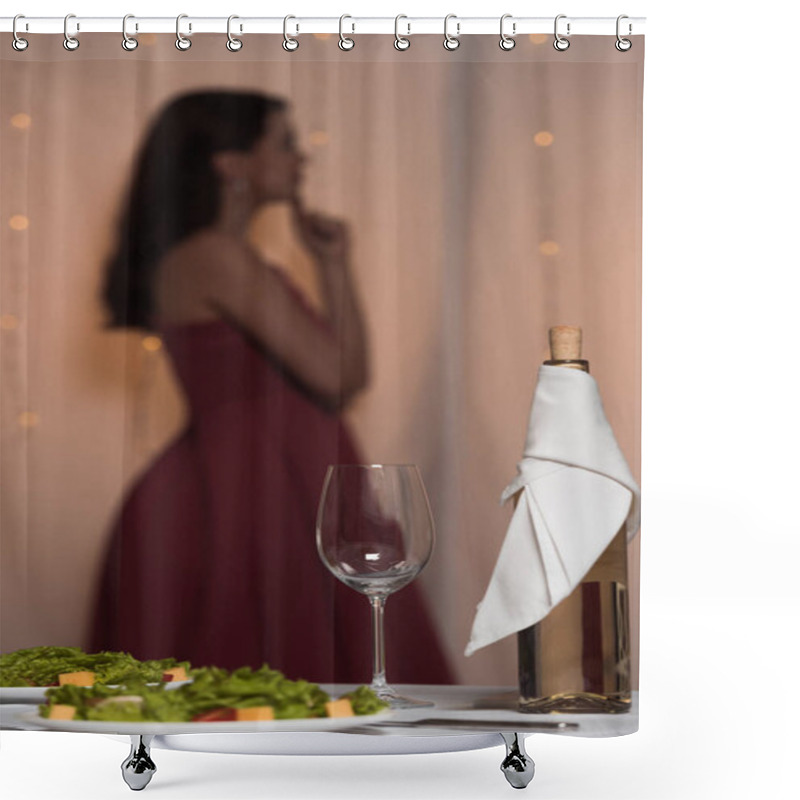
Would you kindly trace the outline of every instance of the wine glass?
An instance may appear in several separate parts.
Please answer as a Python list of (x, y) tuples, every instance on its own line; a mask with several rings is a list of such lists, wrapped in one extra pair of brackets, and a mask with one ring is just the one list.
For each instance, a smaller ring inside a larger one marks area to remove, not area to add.
[(412, 708), (434, 705), (429, 702), (402, 697), (385, 681), (384, 610), (387, 597), (410, 583), (421, 571), (431, 556), (434, 537), (433, 519), (421, 475), (416, 465), (333, 465), (328, 468), (319, 505), (316, 528), (317, 548), (323, 563), (343, 583), (368, 597), (372, 610), (373, 648), (373, 677), (370, 689), (393, 708)]

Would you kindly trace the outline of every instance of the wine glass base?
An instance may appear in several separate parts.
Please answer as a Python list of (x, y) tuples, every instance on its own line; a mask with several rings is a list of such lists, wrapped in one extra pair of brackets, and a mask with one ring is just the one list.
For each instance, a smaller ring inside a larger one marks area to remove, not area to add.
[(381, 700), (389, 704), (391, 709), (410, 709), (431, 707), (435, 706), (435, 702), (410, 698), (399, 694), (389, 687), (373, 687), (371, 689)]

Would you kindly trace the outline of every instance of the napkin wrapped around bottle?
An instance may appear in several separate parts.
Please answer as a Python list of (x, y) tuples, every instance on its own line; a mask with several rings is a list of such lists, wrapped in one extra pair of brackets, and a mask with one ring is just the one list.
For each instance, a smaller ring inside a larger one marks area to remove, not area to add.
[(518, 466), (518, 474), (503, 492), (501, 502), (519, 498), (485, 596), (478, 606), (465, 656), (540, 621), (578, 585), (624, 524), (629, 542), (639, 529), (640, 492), (608, 423), (596, 381), (585, 371), (543, 364), (540, 368), (532, 407), (523, 458)]

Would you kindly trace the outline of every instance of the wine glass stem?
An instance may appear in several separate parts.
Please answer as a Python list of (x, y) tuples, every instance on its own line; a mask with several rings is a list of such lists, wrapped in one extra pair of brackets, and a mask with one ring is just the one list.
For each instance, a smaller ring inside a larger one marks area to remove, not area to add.
[(372, 689), (387, 687), (385, 672), (384, 616), (386, 596), (371, 596), (370, 600), (372, 611), (373, 645), (373, 672)]

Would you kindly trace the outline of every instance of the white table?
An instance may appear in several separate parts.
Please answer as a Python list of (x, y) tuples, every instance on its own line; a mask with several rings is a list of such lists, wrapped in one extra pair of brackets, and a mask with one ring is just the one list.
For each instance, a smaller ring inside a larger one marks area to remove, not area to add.
[[(518, 692), (515, 687), (445, 686), (399, 685), (401, 694), (435, 702), (433, 707), (397, 711), (391, 719), (340, 732), (278, 733), (247, 733), (156, 735), (104, 736), (130, 743), (130, 752), (122, 765), (123, 777), (131, 788), (142, 789), (149, 783), (156, 770), (152, 755), (154, 749), (211, 753), (263, 755), (366, 755), (440, 753), (490, 748), (504, 741), (507, 751), (501, 767), (509, 783), (517, 788), (525, 787), (534, 775), (534, 764), (525, 751), (524, 740), (531, 732), (584, 737), (612, 737), (634, 733), (638, 727), (638, 694), (634, 693), (631, 711), (623, 714), (523, 714), (516, 710)], [(42, 731), (40, 726), (19, 718), (22, 713), (35, 710), (36, 706), (0, 704), (0, 729)], [(354, 687), (340, 685), (322, 687), (332, 695), (338, 695)]]

